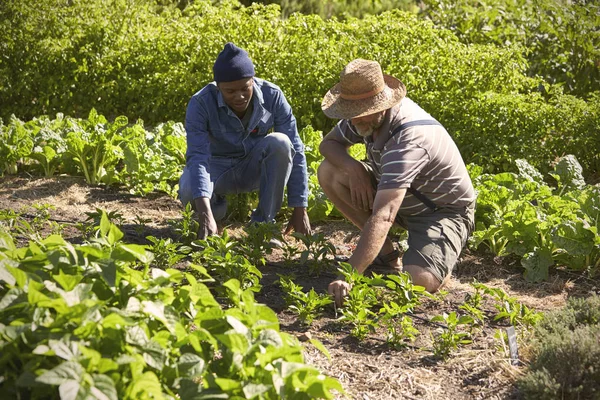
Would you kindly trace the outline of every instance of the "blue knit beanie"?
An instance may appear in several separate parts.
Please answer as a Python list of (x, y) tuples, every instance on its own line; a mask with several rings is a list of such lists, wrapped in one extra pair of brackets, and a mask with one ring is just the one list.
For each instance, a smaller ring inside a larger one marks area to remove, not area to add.
[(218, 56), (213, 66), (214, 80), (217, 82), (229, 82), (251, 77), (255, 76), (254, 66), (246, 51), (229, 42), (225, 46)]

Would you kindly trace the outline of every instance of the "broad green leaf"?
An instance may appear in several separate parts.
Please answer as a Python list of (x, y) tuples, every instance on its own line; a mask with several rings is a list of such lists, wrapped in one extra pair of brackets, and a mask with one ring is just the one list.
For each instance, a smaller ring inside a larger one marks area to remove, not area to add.
[(25, 288), (26, 285), (28, 280), (27, 273), (18, 268), (13, 267), (8, 265), (5, 265), (7, 271), (11, 273), (11, 274), (15, 279), (18, 288)]
[(71, 291), (84, 277), (80, 275), (73, 275), (65, 274), (61, 268), (58, 273), (53, 276), (54, 280), (60, 284), (65, 291)]
[(46, 247), (50, 248), (66, 246), (68, 244), (67, 243), (63, 237), (59, 235), (51, 235), (46, 238), (42, 240), (42, 242)]
[(145, 245), (127, 244), (119, 244), (113, 251), (111, 255), (114, 259), (122, 261), (139, 261), (145, 264), (149, 264), (153, 261), (154, 257), (152, 253), (148, 251)]
[(552, 231), (552, 239), (556, 246), (563, 249), (572, 256), (587, 256), (593, 251), (595, 234), (589, 229), (589, 224), (586, 228), (587, 223), (580, 221), (565, 221), (554, 229)]
[(27, 307), (27, 297), (25, 291), (21, 289), (17, 288), (13, 288), (8, 290), (4, 296), (0, 301), (0, 311), (4, 311), (9, 309), (12, 307)]
[(201, 357), (196, 354), (192, 353), (183, 353), (179, 359), (177, 365), (179, 372), (183, 376), (189, 377), (193, 377), (201, 375), (204, 371), (206, 363)]
[(216, 377), (215, 382), (219, 387), (222, 390), (226, 392), (234, 392), (238, 391), (242, 389), (242, 385), (239, 381), (232, 379), (221, 378), (217, 378)]
[(267, 392), (272, 389), (272, 386), (263, 384), (248, 383), (243, 387), (243, 391), (245, 398), (249, 399), (253, 399), (254, 398), (259, 397)]
[(177, 321), (177, 315), (165, 309), (165, 305), (162, 303), (157, 301), (153, 302), (149, 301), (142, 301), (143, 312), (155, 318), (164, 324), (171, 333), (175, 335), (175, 324)]
[(249, 332), (249, 330), (247, 326), (237, 319), (233, 317), (228, 315), (226, 319), (229, 324), (233, 329), (235, 332), (245, 336), (248, 336)]
[(310, 339), (309, 342), (323, 354), (327, 357), (328, 360), (331, 360), (331, 356), (329, 352), (325, 346), (319, 340), (315, 339)]
[(551, 251), (547, 249), (535, 248), (533, 252), (528, 253), (521, 259), (521, 264), (525, 269), (524, 276), (528, 281), (537, 282), (547, 279), (549, 267), (554, 264)]
[(245, 354), (249, 346), (248, 339), (245, 335), (240, 334), (231, 332), (228, 332), (224, 334), (217, 334), (213, 336), (223, 343), (227, 348), (230, 352)]
[(0, 250), (14, 251), (16, 248), (12, 236), (8, 233), (1, 230), (0, 231)]
[(81, 385), (81, 380), (68, 380), (60, 384), (59, 388), (60, 400), (84, 400), (88, 398), (89, 394), (89, 390), (83, 385)]
[(116, 387), (114, 382), (109, 376), (101, 374), (95, 374), (91, 376), (93, 377), (94, 385), (90, 388), (90, 392), (92, 396), (99, 400), (117, 400), (119, 399)]
[(62, 363), (50, 370), (46, 371), (36, 378), (37, 382), (53, 385), (60, 385), (66, 381), (71, 380), (79, 382), (85, 372), (85, 370), (82, 365), (77, 362), (71, 361), (67, 361)]
[(80, 353), (79, 354), (78, 343), (76, 342), (71, 342), (68, 338), (64, 337), (60, 340), (49, 340), (48, 346), (54, 351), (55, 355), (63, 359), (68, 361), (76, 359)]
[(159, 380), (153, 372), (147, 371), (137, 378), (134, 378), (133, 382), (126, 388), (126, 399), (136, 400), (135, 399), (149, 398), (162, 399), (163, 397), (162, 388)]

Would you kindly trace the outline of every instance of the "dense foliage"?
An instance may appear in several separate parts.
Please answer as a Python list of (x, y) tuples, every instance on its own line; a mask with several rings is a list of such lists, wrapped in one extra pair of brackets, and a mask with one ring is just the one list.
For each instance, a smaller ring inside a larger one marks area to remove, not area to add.
[(597, 399), (600, 395), (600, 297), (595, 295), (587, 299), (577, 298), (571, 298), (563, 309), (547, 313), (535, 329), (535, 339), (533, 343), (533, 358), (526, 374), (519, 378), (518, 384), (525, 398), (545, 399)]
[(492, 43), (499, 46), (520, 45), (529, 63), (528, 75), (540, 75), (548, 82), (563, 85), (566, 92), (585, 97), (588, 93), (600, 90), (600, 10), (600, 6), (596, 2), (583, 0), (550, 0), (546, 1), (520, 0), (488, 0), (475, 2), (467, 0), (424, 0), (425, 5), (423, 15), (432, 20), (435, 24), (451, 30), (465, 43)]
[(133, 121), (139, 118), (152, 125), (169, 120), (182, 121), (189, 97), (212, 79), (212, 63), (226, 41), (233, 41), (249, 51), (259, 75), (281, 86), (293, 107), (301, 127), (309, 126), (327, 132), (335, 122), (326, 118), (320, 110), (321, 97), (337, 80), (340, 71), (349, 60), (359, 57), (379, 60), (386, 72), (401, 78), (407, 86), (409, 95), (444, 124), (455, 137), (467, 162), (479, 162), (490, 172), (503, 171), (517, 158), (525, 158), (543, 171), (549, 170), (551, 160), (565, 154), (574, 154), (591, 176), (600, 169), (600, 96), (591, 96), (586, 100), (563, 94), (561, 88), (537, 78), (527, 78), (528, 65), (520, 47), (498, 47), (492, 44), (464, 44), (453, 34), (409, 13), (392, 11), (360, 20), (352, 18), (324, 20), (318, 17), (295, 14), (283, 20), (276, 5), (243, 7), (235, 2), (224, 2), (218, 8), (207, 1), (193, 2), (182, 9), (145, 0), (80, 1), (34, 0), (7, 0), (0, 7), (0, 115), (6, 122), (12, 113), (23, 119), (60, 112), (84, 118), (92, 108), (112, 118), (123, 114)]
[[(277, 315), (269, 307), (255, 302), (253, 291), (229, 275), (219, 282), (220, 298), (210, 290), (212, 265), (187, 264), (185, 270), (171, 268), (177, 257), (164, 258), (165, 249), (124, 243), (122, 231), (103, 213), (95, 235), (81, 245), (72, 244), (56, 233), (43, 239), (37, 230), (13, 229), (20, 224), (15, 218), (1, 219), (0, 228), (0, 397), (8, 399), (156, 399), (294, 399), (333, 398), (332, 389), (343, 392), (339, 381), (323, 375), (315, 368), (304, 363), (303, 348), (295, 337), (279, 331)], [(28, 232), (32, 239), (28, 246), (17, 247), (10, 230)], [(216, 264), (224, 264), (215, 254), (220, 249), (213, 249), (211, 260)], [(234, 265), (239, 271), (247, 265), (236, 260)], [(176, 253), (183, 257), (186, 252), (177, 245)]]

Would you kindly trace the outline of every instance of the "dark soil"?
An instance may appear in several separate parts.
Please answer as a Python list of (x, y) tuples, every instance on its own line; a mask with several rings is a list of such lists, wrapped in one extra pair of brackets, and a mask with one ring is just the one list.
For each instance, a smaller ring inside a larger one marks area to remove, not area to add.
[[(262, 291), (256, 295), (258, 301), (265, 303), (278, 313), (282, 330), (296, 336), (301, 340), (318, 339), (329, 351), (331, 360), (310, 344), (306, 344), (306, 361), (317, 366), (324, 373), (339, 379), (351, 399), (516, 399), (520, 397), (514, 385), (515, 378), (523, 373), (527, 360), (526, 341), (521, 337), (521, 363), (516, 366), (511, 365), (507, 352), (493, 335), (508, 325), (491, 321), (473, 334), (473, 343), (460, 348), (446, 361), (435, 358), (432, 351), (432, 336), (440, 327), (428, 321), (432, 316), (458, 311), (467, 294), (475, 292), (470, 283), (476, 280), (491, 287), (499, 287), (522, 303), (540, 312), (561, 307), (570, 296), (586, 296), (600, 291), (600, 282), (578, 274), (554, 270), (548, 281), (536, 284), (524, 281), (517, 259), (500, 258), (465, 252), (443, 294), (436, 299), (427, 299), (416, 311), (413, 317), (420, 334), (414, 342), (401, 349), (395, 349), (386, 343), (385, 332), (375, 332), (365, 340), (360, 341), (352, 337), (347, 327), (338, 321), (333, 306), (310, 326), (303, 326), (286, 307), (277, 274), (295, 274), (297, 283), (307, 290), (313, 288), (320, 293), (326, 293), (328, 284), (336, 274), (327, 272), (317, 277), (309, 275), (307, 267), (298, 263), (284, 264), (281, 252), (275, 251), (262, 269)], [(98, 209), (120, 214), (126, 242), (147, 243), (146, 236), (175, 239), (174, 223), (181, 219), (182, 207), (178, 201), (163, 194), (152, 194), (143, 198), (131, 195), (120, 189), (86, 185), (82, 178), (61, 176), (49, 179), (24, 176), (0, 178), (0, 214), (10, 210), (23, 213), (33, 223), (37, 206), (49, 205), (50, 220), (63, 225), (62, 236), (75, 243), (83, 241), (79, 225)], [(343, 221), (313, 224), (314, 231), (323, 233), (335, 245), (339, 256), (349, 256), (358, 239), (358, 229)], [(228, 227), (232, 236), (241, 235), (240, 223)], [(25, 245), (27, 238), (17, 238)]]

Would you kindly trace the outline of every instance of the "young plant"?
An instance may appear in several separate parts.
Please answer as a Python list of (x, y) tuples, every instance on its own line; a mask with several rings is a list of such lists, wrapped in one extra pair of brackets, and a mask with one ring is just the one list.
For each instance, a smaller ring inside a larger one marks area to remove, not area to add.
[(315, 318), (317, 318), (327, 305), (331, 304), (333, 301), (330, 296), (323, 294), (319, 294), (315, 292), (314, 288), (307, 292), (303, 292), (303, 287), (294, 283), (291, 277), (287, 276), (279, 275), (279, 283), (285, 294), (285, 300), (288, 308), (298, 315), (301, 322), (310, 326)]
[(479, 289), (476, 289), (474, 294), (466, 294), (464, 302), (458, 308), (464, 311), (473, 318), (474, 322), (479, 325), (483, 325), (486, 317), (484, 312), (482, 308), (482, 304), (483, 298), (481, 293)]
[(178, 240), (183, 244), (190, 245), (193, 241), (197, 239), (197, 234), (199, 227), (198, 223), (194, 216), (195, 213), (192, 207), (191, 203), (187, 203), (185, 207), (182, 212), (182, 219), (174, 223), (174, 229), (178, 236)]
[(164, 239), (160, 239), (153, 236), (148, 236), (145, 238), (153, 244), (148, 248), (154, 255), (154, 260), (152, 264), (154, 266), (161, 269), (166, 269), (171, 267), (179, 261), (185, 258), (191, 249), (185, 246), (182, 246), (178, 243), (174, 243), (170, 238)]
[(264, 257), (265, 254), (271, 254), (273, 250), (277, 245), (276, 242), (282, 242), (282, 236), (281, 231), (278, 225), (274, 223), (250, 223), (245, 227), (246, 235), (242, 241), (241, 248), (243, 254), (247, 257), (249, 261), (258, 266), (264, 265), (266, 261)]
[(329, 269), (332, 264), (328, 257), (329, 256), (334, 257), (336, 252), (335, 246), (330, 241), (326, 240), (324, 233), (316, 233), (309, 236), (295, 232), (291, 235), (302, 241), (306, 249), (301, 254), (301, 263), (307, 264), (310, 275), (314, 275), (318, 276), (323, 272)]
[(471, 284), (474, 288), (482, 290), (486, 294), (492, 297), (496, 302), (494, 306), (498, 312), (494, 318), (495, 321), (499, 320), (506, 319), (513, 325), (520, 325), (526, 327), (530, 327), (535, 325), (542, 318), (543, 314), (537, 312), (518, 302), (516, 298), (511, 297), (500, 288), (491, 288), (483, 284), (475, 282)]
[(446, 324), (447, 328), (439, 328), (433, 344), (434, 355), (446, 360), (453, 350), (457, 349), (459, 345), (467, 344), (471, 343), (471, 339), (470, 333), (459, 331), (459, 327), (463, 325), (472, 325), (474, 321), (472, 317), (468, 316), (458, 316), (455, 311), (450, 313), (436, 316), (431, 319), (432, 322), (442, 322)]
[(356, 272), (349, 263), (340, 263), (340, 271), (347, 282), (351, 284), (351, 288), (347, 296), (341, 309), (342, 316), (338, 320), (343, 321), (351, 326), (351, 335), (359, 340), (363, 340), (369, 333), (373, 333), (379, 326), (377, 315), (372, 309), (375, 305), (379, 303), (378, 295), (374, 287), (368, 284), (368, 279)]
[[(222, 236), (210, 236), (203, 240), (198, 240), (193, 243), (194, 246), (202, 249), (192, 255), (194, 262), (204, 266), (209, 273), (214, 277), (217, 282), (223, 282), (233, 279), (237, 280), (240, 284), (243, 290), (249, 289), (255, 292), (259, 292), (261, 287), (260, 282), (262, 275), (258, 268), (242, 255), (240, 248), (236, 243), (230, 240), (226, 230), (225, 230)], [(217, 285), (215, 289), (218, 295), (222, 296), (227, 294), (222, 285)]]
[(118, 145), (124, 140), (117, 133), (129, 123), (126, 116), (118, 116), (113, 123), (109, 123), (104, 116), (98, 114), (94, 108), (89, 113), (88, 119), (78, 123), (73, 120), (71, 130), (66, 137), (67, 152), (77, 164), (84, 175), (87, 183), (95, 185), (101, 182), (111, 184), (114, 177), (107, 171), (114, 171), (118, 161), (124, 157), (122, 148)]

